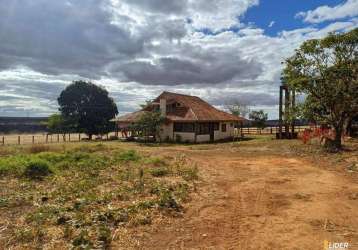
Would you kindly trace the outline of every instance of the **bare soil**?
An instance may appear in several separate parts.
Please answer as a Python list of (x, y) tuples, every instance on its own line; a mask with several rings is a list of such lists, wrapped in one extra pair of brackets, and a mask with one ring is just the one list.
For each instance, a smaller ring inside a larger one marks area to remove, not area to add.
[[(181, 153), (196, 163), (200, 170), (201, 180), (196, 193), (186, 208), (186, 212), (183, 217), (160, 221), (150, 226), (127, 231), (126, 236), (131, 235), (132, 248), (141, 249), (288, 249), (323, 249), (324, 240), (331, 242), (349, 242), (349, 249), (358, 249), (358, 172), (346, 170), (348, 165), (357, 163), (358, 158), (356, 145), (348, 152), (334, 155), (304, 152), (297, 152), (297, 148), (304, 147), (297, 141), (292, 143), (280, 142), (267, 141), (262, 143), (248, 143), (244, 142), (237, 147), (230, 144), (226, 144), (148, 148), (146, 150), (155, 151), (159, 154), (169, 155)], [(114, 243), (114, 248), (122, 248), (124, 242), (129, 242), (129, 238), (118, 237)], [(296, 148), (294, 153), (289, 147)]]
[[(325, 153), (317, 146), (303, 145), (301, 141), (273, 140), (269, 137), (261, 136), (251, 140), (237, 142), (197, 145), (158, 145), (154, 144), (144, 145), (133, 143), (105, 142), (107, 146), (119, 149), (134, 149), (146, 155), (169, 157), (184, 155), (186, 160), (196, 165), (199, 170), (199, 180), (194, 183), (194, 190), (189, 201), (184, 204), (184, 213), (180, 213), (173, 217), (158, 213), (150, 225), (131, 227), (119, 227), (113, 232), (110, 249), (240, 249), (244, 250), (295, 249), (323, 249), (324, 241), (335, 242), (349, 242), (349, 250), (358, 249), (358, 140), (346, 143), (346, 150), (336, 154)], [(3, 155), (14, 154), (27, 148), (17, 147), (3, 147)], [(51, 145), (51, 150), (65, 146), (67, 151), (78, 144)], [(0, 236), (5, 229), (1, 227), (1, 214), (0, 217)], [(16, 215), (16, 211), (8, 211)]]

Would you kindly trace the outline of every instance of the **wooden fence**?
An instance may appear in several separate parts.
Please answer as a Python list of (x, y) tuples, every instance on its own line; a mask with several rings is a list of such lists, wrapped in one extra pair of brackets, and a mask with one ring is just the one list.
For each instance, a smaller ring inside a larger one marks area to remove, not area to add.
[[(87, 135), (78, 133), (73, 133), (64, 135), (60, 134), (48, 134), (45, 133), (41, 134), (18, 134), (0, 135), (0, 145), (17, 145), (36, 144), (59, 143), (73, 142), (77, 142), (89, 139)], [(102, 139), (107, 140), (111, 138), (111, 136), (115, 136), (114, 131), (101, 137), (94, 137), (94, 140)]]
[[(35, 144), (58, 143), (77, 142), (85, 140), (88, 140), (88, 136), (84, 134), (74, 133), (64, 135), (60, 134), (48, 134), (45, 133), (41, 134), (18, 134), (0, 135), (0, 145), (18, 145)], [(267, 127), (264, 129), (259, 129), (255, 127), (245, 127), (241, 128), (242, 134), (247, 135), (266, 135), (275, 134), (279, 132), (279, 127)], [(102, 139), (106, 140), (111, 138), (111, 136), (115, 136), (115, 132), (113, 132), (98, 138), (93, 139)], [(303, 131), (308, 128), (311, 128), (308, 126), (295, 126), (295, 131), (298, 132)], [(240, 128), (236, 130), (236, 134), (240, 131)], [(285, 132), (285, 128), (283, 126), (283, 132)], [(121, 135), (119, 132), (119, 136)]]
[[(241, 128), (242, 134), (249, 134), (258, 135), (263, 134), (261, 135), (275, 134), (279, 132), (279, 127), (277, 126), (273, 127), (267, 127), (263, 129), (261, 129), (254, 127), (247, 127)], [(310, 128), (310, 126), (295, 126), (295, 132), (300, 132), (305, 130), (306, 129)], [(282, 128), (282, 132), (285, 132), (285, 128), (284, 125)], [(290, 130), (291, 132), (291, 127)]]

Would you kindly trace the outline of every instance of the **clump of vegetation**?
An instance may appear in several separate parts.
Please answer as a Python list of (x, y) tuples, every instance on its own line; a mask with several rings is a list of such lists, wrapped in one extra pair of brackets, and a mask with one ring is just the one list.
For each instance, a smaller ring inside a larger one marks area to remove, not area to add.
[(167, 169), (169, 168), (163, 167), (158, 167), (150, 169), (150, 172), (152, 176), (157, 177), (161, 177), (169, 174), (171, 172)]
[(51, 170), (49, 165), (48, 162), (38, 159), (36, 160), (32, 160), (26, 164), (24, 171), (24, 175), (29, 178), (34, 179), (41, 179), (53, 173), (53, 171)]
[(198, 169), (195, 165), (194, 167), (185, 167), (181, 169), (178, 170), (178, 174), (183, 177), (184, 180), (189, 181), (197, 180), (198, 178)]
[(141, 158), (139, 154), (134, 150), (127, 150), (129, 151), (120, 152), (118, 156), (117, 155), (117, 160), (125, 162), (136, 162), (140, 160)]

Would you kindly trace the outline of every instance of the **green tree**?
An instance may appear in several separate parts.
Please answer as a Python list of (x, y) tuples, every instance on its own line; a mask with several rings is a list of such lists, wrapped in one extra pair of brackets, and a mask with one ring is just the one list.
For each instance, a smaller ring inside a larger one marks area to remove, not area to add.
[(75, 130), (71, 126), (71, 124), (70, 124), (65, 120), (61, 114), (54, 114), (49, 117), (46, 126), (47, 124), (48, 131), (52, 134), (62, 134), (64, 142), (65, 140), (66, 142), (66, 134), (71, 132)]
[(230, 103), (227, 103), (226, 106), (227, 110), (228, 109), (230, 113), (236, 116), (245, 117), (249, 114), (250, 110), (247, 105), (237, 100), (235, 100)]
[(147, 111), (142, 114), (138, 121), (135, 122), (132, 126), (133, 130), (142, 132), (145, 136), (154, 136), (155, 141), (158, 137), (161, 141), (160, 134), (160, 128), (163, 123), (164, 123), (165, 119), (161, 114), (159, 111)]
[(50, 133), (63, 133), (65, 129), (64, 122), (64, 120), (61, 114), (52, 114), (48, 119), (47, 123), (47, 127)]
[(96, 85), (90, 82), (80, 81), (75, 81), (65, 88), (59, 96), (58, 101), (63, 119), (70, 124), (79, 132), (86, 133), (91, 140), (93, 135), (104, 134), (110, 132), (113, 128), (114, 124), (110, 121), (118, 112), (117, 107), (113, 99), (108, 96), (108, 92), (103, 88)]
[(249, 119), (253, 121), (252, 122), (253, 126), (254, 126), (260, 129), (264, 129), (266, 126), (266, 122), (268, 118), (268, 114), (263, 111), (264, 110), (261, 110), (257, 111), (252, 111), (249, 115)]
[(284, 82), (297, 91), (306, 95), (306, 100), (303, 106), (303, 114), (312, 120), (325, 123), (331, 126), (335, 129), (335, 138), (332, 145), (337, 148), (341, 148), (341, 139), (345, 124), (349, 123), (358, 112), (358, 84), (357, 80), (358, 74), (358, 28), (347, 33), (341, 34), (330, 33), (326, 38), (309, 40), (303, 43), (296, 51), (294, 55), (286, 60), (282, 78)]

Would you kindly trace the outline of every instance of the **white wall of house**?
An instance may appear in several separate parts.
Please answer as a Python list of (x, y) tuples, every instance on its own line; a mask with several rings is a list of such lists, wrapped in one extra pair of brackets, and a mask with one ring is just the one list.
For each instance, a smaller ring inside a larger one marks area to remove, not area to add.
[[(234, 136), (234, 123), (232, 122), (220, 122), (219, 125), (219, 130), (215, 131), (214, 132), (214, 140), (220, 140), (229, 138), (233, 136)], [(222, 129), (222, 124), (226, 124), (226, 132), (223, 132)]]
[(210, 135), (197, 135), (196, 143), (197, 141), (198, 143), (201, 142), (210, 142)]
[(195, 133), (185, 132), (175, 132), (174, 135), (174, 142), (176, 139), (178, 134), (181, 138), (181, 142), (195, 142)]
[[(195, 142), (195, 133), (185, 132), (176, 132), (172, 133), (174, 128), (173, 123), (168, 123), (170, 124), (165, 124), (161, 126), (161, 131), (160, 136), (162, 141), (164, 141), (168, 139), (171, 141), (176, 141), (178, 134), (181, 138), (181, 142)], [(219, 130), (214, 131), (214, 140), (221, 140), (229, 138), (234, 136), (234, 130), (235, 132), (234, 123), (232, 122), (220, 122), (219, 125)], [(206, 135), (197, 135), (196, 138), (196, 142), (200, 143), (201, 142), (209, 142), (210, 140), (210, 135), (208, 134)], [(222, 124), (226, 124), (226, 132), (222, 132)]]

